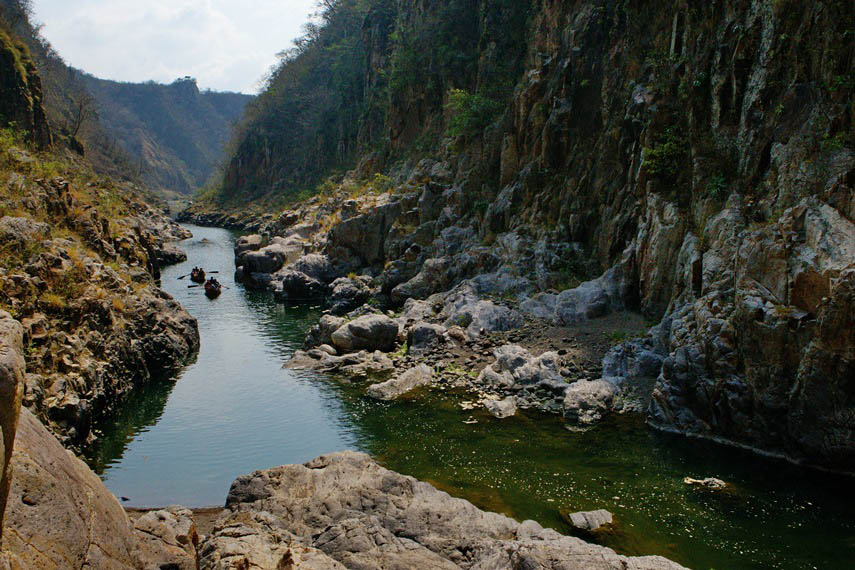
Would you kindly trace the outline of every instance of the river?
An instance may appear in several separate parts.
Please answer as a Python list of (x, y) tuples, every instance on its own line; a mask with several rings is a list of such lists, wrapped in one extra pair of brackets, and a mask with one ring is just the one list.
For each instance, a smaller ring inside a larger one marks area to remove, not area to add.
[[(195, 236), (181, 244), (189, 254), (188, 262), (165, 269), (161, 285), (198, 319), (201, 336), (200, 355), (175, 380), (143, 389), (102, 427), (104, 433), (86, 458), (110, 489), (130, 506), (182, 505), (197, 507), (223, 504), (231, 482), (240, 474), (288, 463), (302, 462), (327, 452), (354, 448), (371, 454), (387, 467), (426, 480), (485, 509), (502, 512), (521, 520), (529, 518), (567, 532), (559, 512), (605, 508), (616, 514), (620, 529), (602, 542), (626, 554), (662, 554), (696, 569), (777, 568), (846, 568), (855, 557), (855, 526), (853, 480), (814, 473), (737, 451), (651, 432), (639, 418), (614, 418), (583, 434), (565, 430), (557, 418), (532, 414), (501, 421), (477, 412), (478, 424), (463, 424), (473, 413), (458, 407), (463, 395), (423, 392), (395, 403), (378, 403), (363, 397), (360, 388), (315, 374), (286, 370), (281, 367), (319, 317), (322, 307), (276, 305), (270, 294), (246, 291), (232, 280), (234, 233), (219, 229), (189, 227)], [(228, 288), (219, 299), (209, 300), (186, 280), (177, 279), (195, 265), (220, 271), (219, 278)], [(733, 494), (707, 494), (682, 484), (683, 477), (719, 477), (733, 484)]]

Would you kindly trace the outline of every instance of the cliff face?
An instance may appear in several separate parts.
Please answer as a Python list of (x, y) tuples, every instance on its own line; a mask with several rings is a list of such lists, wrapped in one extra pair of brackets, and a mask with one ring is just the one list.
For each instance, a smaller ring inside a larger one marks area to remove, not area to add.
[[(835, 468), (855, 470), (852, 312), (855, 152), (852, 11), (845, 2), (731, 1), (710, 3), (671, 2), (635, 3), (546, 1), (514, 8), (502, 2), (452, 3), (442, 9), (422, 2), (375, 3), (362, 17), (359, 56), (371, 65), (362, 76), (362, 102), (371, 101), (352, 132), (362, 131), (350, 164), (358, 167), (338, 187), (332, 179), (321, 197), (292, 212), (274, 213), (253, 225), (271, 234), (311, 238), (342, 272), (372, 266), (382, 295), (393, 303), (428, 297), (476, 274), (512, 275), (522, 308), (534, 316), (560, 321), (580, 314), (575, 299), (598, 297), (595, 314), (628, 306), (661, 323), (647, 341), (662, 361), (648, 421), (659, 428), (718, 439)], [(303, 151), (281, 147), (263, 160), (282, 168), (280, 180), (301, 179), (287, 163)], [(260, 154), (242, 143), (229, 172), (258, 168)], [(557, 296), (540, 292), (605, 272), (603, 278)], [(279, 196), (296, 187), (264, 183), (263, 169), (256, 195)], [(246, 138), (289, 136), (269, 121), (263, 131), (248, 129)], [(236, 180), (226, 177), (225, 198), (242, 195)], [(312, 160), (330, 166), (342, 165), (317, 148)], [(454, 32), (461, 21), (475, 39), (458, 41)], [(280, 108), (271, 94), (260, 97), (271, 113)], [(361, 188), (371, 190), (364, 200), (345, 200)], [(390, 176), (363, 180), (381, 169)], [(293, 94), (276, 93), (289, 105)], [(504, 87), (509, 75), (517, 86)]]
[(42, 104), (42, 89), (41, 82), (27, 48), (16, 40), (0, 26), (0, 124), (4, 127), (11, 125), (26, 132), (30, 142), (41, 148), (49, 147), (51, 143), (51, 133)]
[(580, 244), (603, 269), (619, 261), (629, 268), (629, 285), (638, 308), (652, 317), (665, 317), (670, 328), (665, 361), (650, 411), (650, 423), (663, 428), (714, 437), (851, 469), (855, 463), (852, 415), (853, 342), (850, 325), (853, 254), (853, 156), (852, 43), (843, 40), (852, 28), (852, 12), (844, 3), (782, 2), (664, 3), (637, 8), (599, 3), (547, 3), (536, 24), (528, 81), (516, 94), (500, 136), (468, 165), (490, 164), (500, 177), (482, 226), (497, 232), (516, 227), (554, 228), (555, 235)]

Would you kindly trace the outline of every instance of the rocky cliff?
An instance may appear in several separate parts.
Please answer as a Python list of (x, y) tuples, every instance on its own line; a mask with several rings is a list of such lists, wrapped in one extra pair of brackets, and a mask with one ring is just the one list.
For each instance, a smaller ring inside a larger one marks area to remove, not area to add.
[[(852, 314), (855, 152), (852, 11), (844, 2), (789, 2), (756, 0), (699, 4), (679, 1), (643, 4), (584, 1), (534, 3), (522, 13), (528, 27), (520, 60), (497, 40), (515, 17), (502, 2), (453, 3), (448, 12), (421, 2), (379, 3), (361, 17), (360, 54), (382, 71), (368, 85), (385, 84), (385, 95), (369, 90), (373, 108), (358, 124), (377, 134), (381, 148), (355, 145), (349, 175), (329, 179), (311, 200), (254, 218), (231, 211), (199, 217), (248, 227), (268, 236), (237, 255), (238, 275), (252, 285), (272, 288), (283, 300), (330, 295), (350, 311), (370, 297), (374, 306), (403, 307), (402, 340), (415, 319), (449, 327), (460, 324), (469, 337), (518, 327), (523, 318), (562, 327), (630, 308), (659, 323), (646, 338), (619, 345), (600, 371), (603, 378), (625, 379), (642, 371), (657, 378), (648, 410), (649, 423), (657, 428), (724, 441), (832, 469), (855, 470)], [(457, 23), (445, 19), (457, 10), (481, 40), (464, 46), (442, 36)], [(517, 87), (507, 91), (489, 77), (496, 52), (508, 65)], [(299, 174), (288, 161), (299, 155), (280, 148), (279, 181)], [(246, 145), (231, 163), (252, 170), (261, 156)], [(261, 97), (272, 114), (291, 102), (287, 93)], [(257, 189), (269, 201), (296, 188), (288, 183)], [(324, 254), (328, 265), (296, 260), (306, 250)], [(364, 273), (366, 283), (335, 281), (351, 272)], [(448, 57), (459, 64), (451, 76), (438, 64)], [(422, 81), (406, 82), (406, 69), (420, 69)], [(436, 42), (420, 44), (421, 30), (433, 30)], [(263, 136), (288, 136), (271, 123)], [(331, 346), (335, 359), (350, 349)], [(327, 156), (316, 148), (313, 161)]]
[(30, 142), (41, 148), (45, 148), (51, 145), (51, 133), (44, 108), (41, 80), (36, 71), (34, 63), (27, 48), (5, 29), (5, 25), (0, 25), (0, 126), (7, 127), (11, 125), (25, 132)]
[(64, 174), (47, 180), (40, 175), (47, 158), (14, 147), (2, 150), (4, 166), (0, 173), (3, 183), (0, 222), (0, 303), (24, 325), (27, 362), (24, 403), (69, 445), (80, 446), (93, 437), (93, 423), (119, 404), (138, 385), (168, 377), (197, 352), (199, 339), (196, 323), (174, 300), (156, 287), (160, 263), (174, 260), (180, 253), (168, 242), (186, 237), (186, 232), (160, 212), (142, 202), (147, 198), (132, 187), (107, 180), (88, 181), (86, 167), (67, 164)]

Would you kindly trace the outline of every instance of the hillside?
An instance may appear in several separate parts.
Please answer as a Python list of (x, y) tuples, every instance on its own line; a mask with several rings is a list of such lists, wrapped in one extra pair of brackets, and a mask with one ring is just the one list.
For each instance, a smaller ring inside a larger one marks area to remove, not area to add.
[(84, 155), (97, 172), (119, 179), (135, 182), (164, 195), (189, 194), (205, 185), (220, 165), (234, 124), (241, 116), (252, 96), (236, 93), (200, 92), (192, 79), (179, 80), (168, 86), (152, 82), (137, 84), (101, 80), (69, 65), (53, 48), (33, 23), (29, 0), (0, 0), (0, 18), (14, 35), (27, 46), (41, 80), (44, 108), (53, 130), (53, 142)]
[(81, 74), (81, 80), (96, 101), (100, 123), (120, 145), (127, 154), (137, 159), (137, 174), (141, 182), (153, 189), (189, 194), (205, 185), (223, 158), (232, 127), (242, 116), (245, 106), (254, 97), (238, 93), (201, 92), (192, 78), (179, 79), (168, 86), (152, 82), (139, 84), (117, 82), (99, 79), (87, 74)]
[[(855, 42), (855, 16), (848, 2), (782, 1), (696, 3), (679, 0), (645, 3), (461, 0), (444, 3), (339, 0), (328, 4), (321, 19), (285, 58), (243, 121), (219, 193), (187, 215), (199, 221), (258, 230), (271, 245), (237, 258), (238, 273), (249, 285), (273, 289), (281, 299), (348, 294), (376, 306), (416, 310), (412, 319), (447, 328), (459, 317), (470, 335), (518, 328), (524, 319), (564, 327), (629, 308), (657, 325), (642, 339), (621, 342), (600, 369), (619, 385), (642, 371), (651, 377), (644, 409), (649, 425), (845, 471), (855, 471), (855, 341), (852, 337), (855, 281)], [(306, 250), (323, 255), (325, 266), (313, 258), (288, 264)]]

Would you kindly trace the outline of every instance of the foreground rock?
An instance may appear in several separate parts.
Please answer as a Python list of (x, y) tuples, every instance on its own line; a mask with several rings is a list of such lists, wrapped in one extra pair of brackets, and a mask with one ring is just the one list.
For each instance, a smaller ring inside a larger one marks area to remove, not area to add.
[(140, 555), (143, 560), (157, 561), (161, 569), (166, 568), (173, 570), (196, 570), (198, 566), (198, 549), (200, 539), (192, 513), (189, 509), (178, 506), (172, 506), (165, 509), (148, 512), (134, 521), (133, 526), (138, 540)]
[(679, 565), (660, 557), (623, 557), (610, 550), (544, 528), (532, 521), (519, 523), (502, 515), (481, 511), (467, 501), (456, 499), (430, 485), (382, 468), (365, 455), (348, 452), (318, 458), (303, 465), (290, 465), (241, 477), (232, 485), (227, 502), (228, 511), (202, 546), (201, 569), (253, 568), (275, 570), (283, 568), (386, 570), (410, 568), (429, 568), (433, 570), (489, 570), (535, 568), (547, 570), (680, 569)]
[(106, 488), (100, 479), (83, 462), (67, 452), (28, 410), (24, 409), (21, 413), (14, 454), (14, 474), (11, 494), (16, 500), (8, 502), (0, 566), (5, 562), (13, 570), (66, 570), (70, 568), (117, 570), (136, 570), (152, 568), (169, 568), (177, 570), (192, 570), (196, 568), (196, 530), (186, 509), (176, 508), (149, 514), (137, 521), (136, 529), (115, 497)]
[(4, 311), (0, 311), (0, 470), (0, 520), (0, 544), (2, 544), (4, 515), (12, 478), (12, 457), (23, 391), (25, 366), (22, 341), (23, 331), (19, 323)]
[(12, 568), (52, 570), (64, 570), (71, 568), (138, 569), (141, 563), (136, 553), (137, 543), (131, 524), (116, 498), (108, 492), (98, 477), (84, 463), (67, 452), (47, 431), (28, 410), (22, 411), (14, 455), (14, 473), (11, 497), (16, 497), (7, 507), (3, 547), (13, 562)]

